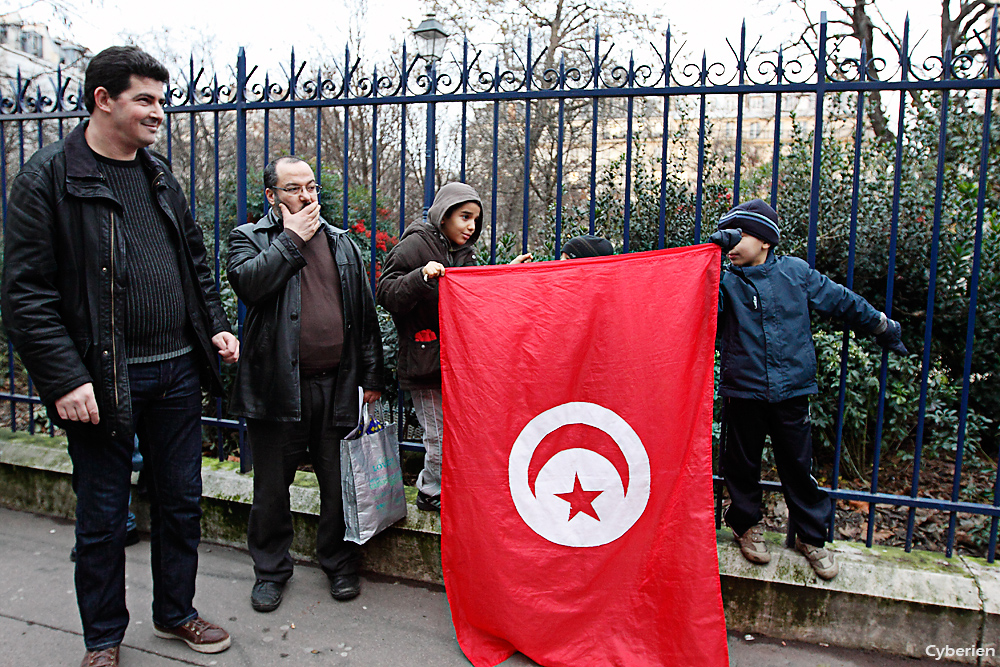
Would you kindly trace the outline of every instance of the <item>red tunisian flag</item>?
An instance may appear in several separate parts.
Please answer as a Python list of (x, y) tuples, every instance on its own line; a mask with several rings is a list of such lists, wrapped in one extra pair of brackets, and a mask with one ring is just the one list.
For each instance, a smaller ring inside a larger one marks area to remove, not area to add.
[(460, 646), (475, 667), (495, 666), (517, 650), (545, 667), (630, 666), (722, 667), (728, 664), (714, 525), (711, 471), (713, 370), (720, 258), (716, 245), (516, 266), (449, 269), (440, 284), (441, 349), (444, 404), (442, 558), (447, 593)]

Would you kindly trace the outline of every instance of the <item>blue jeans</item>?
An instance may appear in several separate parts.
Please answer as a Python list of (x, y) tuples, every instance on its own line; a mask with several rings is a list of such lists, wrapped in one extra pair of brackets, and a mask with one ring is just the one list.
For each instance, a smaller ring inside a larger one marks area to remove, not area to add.
[[(128, 370), (133, 417), (146, 472), (145, 477), (149, 491), (153, 593), (152, 618), (157, 627), (174, 628), (198, 616), (192, 604), (197, 568), (201, 510), (201, 397), (198, 368), (192, 353), (160, 362), (130, 365)], [(70, 455), (74, 465), (74, 487), (77, 493), (76, 526), (76, 590), (87, 650), (97, 650), (121, 644), (129, 619), (125, 601), (125, 538), (134, 445), (133, 433), (122, 433), (111, 439), (103, 427), (79, 423), (67, 427)]]

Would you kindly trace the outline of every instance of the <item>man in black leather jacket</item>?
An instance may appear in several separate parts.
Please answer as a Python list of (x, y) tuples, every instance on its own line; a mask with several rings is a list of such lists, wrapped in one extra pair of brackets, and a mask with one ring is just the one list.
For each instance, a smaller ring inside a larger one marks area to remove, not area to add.
[(277, 608), (294, 567), (289, 551), (293, 536), (289, 489), (298, 465), (308, 459), (312, 465), (320, 488), (321, 506), (317, 537), (317, 557), (331, 584), (331, 595), (338, 600), (350, 600), (360, 593), (358, 546), (344, 540), (345, 526), (341, 496), (340, 439), (359, 424), (358, 388), (362, 386), (367, 403), (381, 397), (382, 343), (374, 303), (359, 249), (342, 230), (332, 227), (321, 218), (316, 181), (310, 166), (299, 158), (286, 156), (274, 161), (264, 169), (265, 192), (271, 207), (262, 220), (235, 228), (229, 239), (228, 276), (234, 290), (248, 307), (244, 330), (244, 354), (238, 367), (231, 405), (233, 414), (245, 417), (254, 465), (254, 496), (248, 528), (248, 547), (254, 561), (256, 578), (250, 601), (256, 611), (269, 612)]
[(67, 432), (76, 494), (76, 588), (87, 650), (84, 665), (115, 665), (129, 618), (125, 603), (125, 543), (134, 435), (138, 434), (150, 495), (154, 633), (162, 638), (180, 639), (199, 652), (219, 652), (230, 646), (228, 632), (201, 619), (192, 605), (200, 539), (201, 459), (201, 378), (221, 394), (218, 359), (231, 363), (238, 358), (238, 342), (231, 331), (206, 261), (206, 250), (183, 193), (165, 161), (148, 150), (163, 119), (164, 86), (169, 76), (163, 65), (136, 47), (112, 47), (95, 56), (87, 68), (84, 97), (90, 117), (63, 140), (42, 148), (26, 163), (12, 184), (6, 232), (2, 303), (4, 325), (52, 418)]

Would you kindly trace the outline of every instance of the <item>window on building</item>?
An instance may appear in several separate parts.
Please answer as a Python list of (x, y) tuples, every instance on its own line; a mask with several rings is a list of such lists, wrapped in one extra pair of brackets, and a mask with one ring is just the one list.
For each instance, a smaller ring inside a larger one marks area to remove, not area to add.
[(42, 36), (37, 33), (29, 31), (23, 31), (21, 34), (21, 50), (32, 55), (39, 57), (43, 56), (43, 51)]

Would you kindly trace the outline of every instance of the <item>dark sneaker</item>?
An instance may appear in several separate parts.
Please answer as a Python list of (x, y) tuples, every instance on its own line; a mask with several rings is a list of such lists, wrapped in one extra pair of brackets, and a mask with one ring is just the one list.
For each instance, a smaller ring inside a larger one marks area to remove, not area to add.
[(360, 593), (360, 577), (356, 574), (350, 575), (336, 575), (330, 577), (330, 592), (332, 597), (339, 601), (347, 601), (356, 598)]
[(252, 607), (255, 611), (262, 612), (270, 612), (276, 610), (281, 603), (283, 594), (284, 584), (279, 582), (259, 580), (258, 579), (253, 586), (250, 598)]
[(837, 576), (839, 569), (838, 565), (832, 553), (822, 547), (818, 547), (804, 543), (796, 537), (796, 541), (795, 545), (796, 549), (804, 555), (817, 576), (825, 580), (829, 580)]
[(418, 492), (416, 502), (417, 509), (425, 511), (441, 512), (441, 501), (440, 496), (432, 496), (419, 491)]
[(231, 638), (226, 630), (199, 617), (197, 617), (175, 628), (167, 629), (154, 625), (154, 635), (160, 638), (169, 639), (178, 639), (185, 642), (192, 649), (201, 653), (219, 653), (229, 648), (231, 644)]
[(87, 651), (79, 667), (119, 667), (119, 658), (120, 646), (115, 646), (96, 651)]
[(762, 527), (758, 524), (747, 530), (742, 536), (738, 535), (734, 532), (734, 538), (739, 545), (742, 555), (749, 561), (756, 564), (766, 564), (770, 562), (771, 557), (764, 540)]

